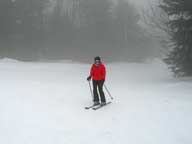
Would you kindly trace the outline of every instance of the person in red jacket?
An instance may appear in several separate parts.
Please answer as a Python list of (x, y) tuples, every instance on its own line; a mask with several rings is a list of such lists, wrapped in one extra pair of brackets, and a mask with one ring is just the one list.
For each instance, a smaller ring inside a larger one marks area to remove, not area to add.
[(97, 56), (94, 60), (95, 60), (94, 63), (91, 68), (89, 77), (87, 79), (89, 82), (92, 78), (93, 86), (93, 91), (94, 97), (93, 102), (94, 100), (94, 105), (98, 105), (100, 104), (97, 89), (98, 88), (100, 96), (101, 104), (101, 105), (105, 105), (106, 103), (105, 95), (103, 91), (103, 86), (105, 81), (106, 73), (105, 65), (101, 62), (101, 58)]

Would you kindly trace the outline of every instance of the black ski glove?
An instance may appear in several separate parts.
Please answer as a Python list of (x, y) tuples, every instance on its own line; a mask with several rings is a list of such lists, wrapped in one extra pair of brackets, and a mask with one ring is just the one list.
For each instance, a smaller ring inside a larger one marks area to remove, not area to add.
[(87, 76), (87, 81), (90, 81), (91, 80), (91, 76), (89, 76), (88, 78)]

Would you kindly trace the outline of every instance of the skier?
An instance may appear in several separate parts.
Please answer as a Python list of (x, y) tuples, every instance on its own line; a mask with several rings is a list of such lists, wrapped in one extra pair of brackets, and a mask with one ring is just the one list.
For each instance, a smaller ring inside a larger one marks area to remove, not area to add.
[(94, 58), (94, 64), (92, 64), (92, 66), (90, 70), (90, 74), (87, 78), (87, 79), (89, 82), (92, 78), (93, 88), (94, 100), (93, 98), (94, 105), (98, 105), (100, 104), (97, 89), (98, 88), (100, 96), (101, 101), (101, 105), (105, 105), (106, 103), (105, 95), (103, 91), (103, 86), (105, 81), (106, 73), (105, 65), (101, 62), (101, 58), (98, 56)]

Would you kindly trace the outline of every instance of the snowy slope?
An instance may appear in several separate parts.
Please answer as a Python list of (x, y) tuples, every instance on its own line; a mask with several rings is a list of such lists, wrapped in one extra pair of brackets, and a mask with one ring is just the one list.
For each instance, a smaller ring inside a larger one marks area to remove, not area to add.
[(84, 110), (84, 107), (91, 104), (91, 97), (87, 81), (85, 80), (89, 72), (90, 65), (65, 62), (51, 63), (29, 63), (19, 62), (12, 60), (0, 60), (0, 85), (1, 89), (0, 102), (0, 144), (94, 144), (192, 144), (192, 139), (191, 135), (192, 129), (192, 83), (188, 81), (174, 79), (168, 71), (164, 64), (158, 60), (155, 60), (151, 63), (148, 62), (140, 64), (134, 63), (116, 63), (106, 65), (108, 72), (106, 84), (115, 99), (112, 104), (97, 111), (89, 110)]

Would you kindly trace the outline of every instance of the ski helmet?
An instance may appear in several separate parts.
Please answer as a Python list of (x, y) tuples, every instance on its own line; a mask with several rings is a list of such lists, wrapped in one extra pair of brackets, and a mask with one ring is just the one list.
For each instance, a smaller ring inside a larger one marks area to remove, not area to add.
[(101, 58), (98, 56), (97, 56), (93, 59), (96, 61), (97, 60), (101, 61)]

